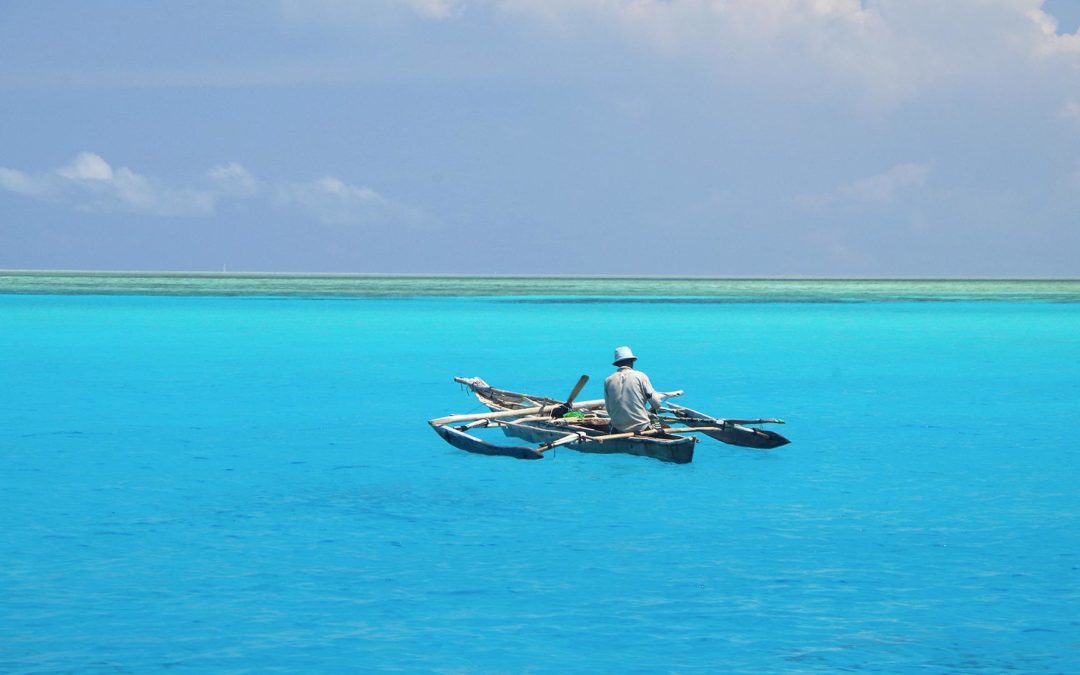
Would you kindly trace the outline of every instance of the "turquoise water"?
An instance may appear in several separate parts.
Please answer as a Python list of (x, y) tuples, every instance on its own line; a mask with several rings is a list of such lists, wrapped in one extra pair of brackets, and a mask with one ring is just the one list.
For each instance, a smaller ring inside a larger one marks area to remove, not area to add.
[[(873, 282), (833, 283), (834, 295), (797, 298), (809, 281), (732, 291), (741, 282), (695, 281), (697, 292), (680, 295), (631, 279), (631, 293), (589, 291), (553, 293), (538, 280), (520, 292), (496, 292), (524, 280), (465, 281), (472, 293), (442, 293), (455, 281), (395, 280), (395, 293), (339, 293), (310, 292), (308, 281), (277, 278), (275, 292), (232, 296), (207, 277), (200, 295), (124, 293), (101, 280), (60, 295), (20, 276), (3, 279), (0, 297), (0, 672), (438, 671), (1075, 672), (1080, 669), (1080, 504), (1075, 434), (1080, 422), (1080, 310), (1073, 281), (1014, 294), (1015, 284), (964, 291), (895, 281), (886, 295), (860, 290)], [(534, 463), (462, 453), (439, 441), (425, 419), (479, 408), (450, 378), (479, 374), (497, 387), (564, 395), (583, 372), (593, 376), (581, 397), (598, 398), (613, 346), (631, 343), (658, 388), (685, 388), (684, 404), (728, 417), (782, 416), (791, 445), (767, 453), (702, 441), (691, 465), (567, 451)]]

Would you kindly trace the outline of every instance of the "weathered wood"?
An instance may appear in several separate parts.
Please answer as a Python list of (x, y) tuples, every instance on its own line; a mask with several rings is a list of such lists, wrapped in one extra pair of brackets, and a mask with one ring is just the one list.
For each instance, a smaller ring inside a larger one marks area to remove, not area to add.
[(724, 421), (733, 424), (745, 425), (768, 424), (786, 424), (785, 420), (774, 418), (744, 419), (731, 419), (725, 418)]
[[(573, 420), (555, 420), (548, 418), (525, 418), (499, 423), (504, 433), (538, 445), (538, 451), (544, 452), (555, 447), (565, 447), (579, 452), (605, 454), (628, 454), (642, 456), (673, 463), (688, 463), (692, 461), (696, 438), (675, 435), (653, 436), (632, 435), (628, 437), (597, 443), (590, 442), (592, 438), (609, 435), (601, 429), (573, 424)], [(498, 406), (496, 402), (481, 397), (487, 405)]]
[(522, 459), (540, 459), (544, 456), (533, 448), (517, 446), (506, 446), (489, 443), (447, 425), (431, 425), (436, 432), (453, 447), (473, 453), (497, 456), (507, 456)]
[[(678, 422), (689, 425), (694, 424), (715, 424), (716, 428), (712, 430), (705, 430), (704, 433), (710, 437), (728, 444), (761, 449), (770, 449), (791, 443), (788, 439), (776, 432), (748, 427), (730, 420), (718, 419), (688, 408), (671, 404), (670, 408), (675, 413)], [(682, 429), (672, 429), (677, 433)]]
[[(461, 422), (466, 422), (483, 419), (498, 419), (540, 414), (552, 411), (561, 404), (555, 404), (504, 410), (483, 413), (452, 415), (429, 420), (429, 424), (436, 425), (454, 424)], [(588, 410), (603, 407), (605, 401), (601, 399), (574, 403), (570, 408), (574, 410)]]
[[(771, 418), (742, 419), (738, 418), (713, 418), (704, 414), (700, 414), (703, 419), (711, 419), (718, 424), (758, 425), (763, 424), (787, 424), (783, 419)], [(671, 406), (665, 406), (661, 408), (661, 412), (670, 413), (677, 415), (690, 409), (672, 404)], [(661, 417), (663, 421), (682, 422), (682, 418), (677, 417)]]
[(589, 380), (589, 376), (587, 374), (583, 374), (579, 379), (577, 383), (571, 392), (565, 403), (568, 408), (573, 405), (573, 402)]
[(660, 430), (653, 428), (646, 429), (639, 432), (621, 432), (608, 434), (597, 436), (587, 436), (583, 438), (583, 442), (600, 442), (637, 436), (650, 436), (660, 434), (671, 435), (675, 435), (683, 433), (706, 433), (718, 430), (720, 427), (712, 426), (706, 427), (666, 428)]
[(580, 442), (587, 439), (585, 434), (575, 432), (564, 436), (549, 443), (545, 443), (537, 448), (537, 451), (541, 453), (545, 452), (559, 446)]
[[(549, 449), (564, 447), (587, 453), (624, 453), (649, 457), (669, 462), (684, 463), (692, 461), (694, 447), (698, 439), (689, 434), (701, 433), (725, 443), (756, 448), (771, 448), (789, 443), (787, 439), (773, 432), (744, 426), (748, 424), (783, 423), (776, 419), (734, 420), (717, 418), (668, 402), (661, 411), (672, 415), (661, 417), (662, 422), (683, 426), (660, 429), (646, 429), (639, 432), (606, 433), (603, 401), (590, 401), (574, 404), (573, 400), (584, 385), (581, 379), (567, 401), (573, 410), (599, 410), (599, 428), (595, 417), (592, 424), (580, 419), (551, 417), (563, 403), (551, 397), (529, 396), (492, 387), (479, 378), (454, 378), (469, 387), (492, 412), (449, 416), (430, 420), (438, 432), (442, 425), (459, 422), (497, 426), (506, 434), (537, 446), (533, 448), (492, 444), (466, 434), (447, 439), (455, 446), (472, 452), (536, 458)], [(676, 397), (681, 391), (659, 393), (662, 398)]]
[(456, 428), (459, 431), (466, 431), (474, 428), (481, 427), (486, 427), (491, 424), (492, 420), (484, 419), (474, 421), (462, 426)]

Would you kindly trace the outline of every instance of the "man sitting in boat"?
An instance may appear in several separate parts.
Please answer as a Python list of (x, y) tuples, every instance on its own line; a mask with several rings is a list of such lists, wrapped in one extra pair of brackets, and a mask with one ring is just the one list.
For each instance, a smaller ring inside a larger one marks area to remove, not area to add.
[(633, 368), (636, 357), (628, 345), (615, 348), (613, 365), (619, 369), (607, 377), (604, 383), (605, 406), (609, 416), (613, 433), (632, 432), (638, 433), (650, 428), (653, 424), (646, 407), (647, 403), (654, 413), (658, 412), (664, 400), (681, 392), (666, 394), (656, 392), (646, 374)]

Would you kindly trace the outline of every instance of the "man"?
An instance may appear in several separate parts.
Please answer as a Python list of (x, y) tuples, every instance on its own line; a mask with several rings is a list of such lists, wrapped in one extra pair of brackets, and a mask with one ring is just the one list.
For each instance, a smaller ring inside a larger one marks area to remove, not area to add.
[(683, 392), (659, 393), (654, 390), (647, 375), (632, 368), (637, 358), (628, 345), (615, 348), (613, 365), (619, 369), (605, 379), (604, 386), (605, 405), (609, 415), (613, 432), (641, 432), (651, 427), (651, 420), (645, 404), (649, 404), (654, 413), (658, 412), (664, 400), (669, 397), (678, 395)]

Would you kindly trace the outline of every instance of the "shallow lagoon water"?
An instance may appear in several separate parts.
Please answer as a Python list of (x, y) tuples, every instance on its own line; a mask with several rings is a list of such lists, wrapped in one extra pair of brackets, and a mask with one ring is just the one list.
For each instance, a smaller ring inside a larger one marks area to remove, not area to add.
[[(1009, 295), (882, 302), (845, 289), (856, 301), (773, 301), (757, 295), (727, 303), (694, 295), (596, 293), (592, 292), (397, 296), (41, 294), (0, 294), (0, 503), (6, 524), (0, 532), (0, 670), (7, 672), (430, 670), (434, 671), (1065, 672), (1080, 670), (1080, 504), (1075, 431), (1080, 421), (1080, 303)], [(440, 442), (424, 420), (479, 408), (451, 377), (476, 374), (501, 387), (560, 396), (585, 372), (593, 377), (581, 397), (597, 399), (613, 345), (631, 343), (657, 387), (686, 389), (685, 404), (723, 416), (782, 416), (791, 445), (766, 453), (702, 441), (690, 466), (569, 451), (535, 462), (469, 455)]]

